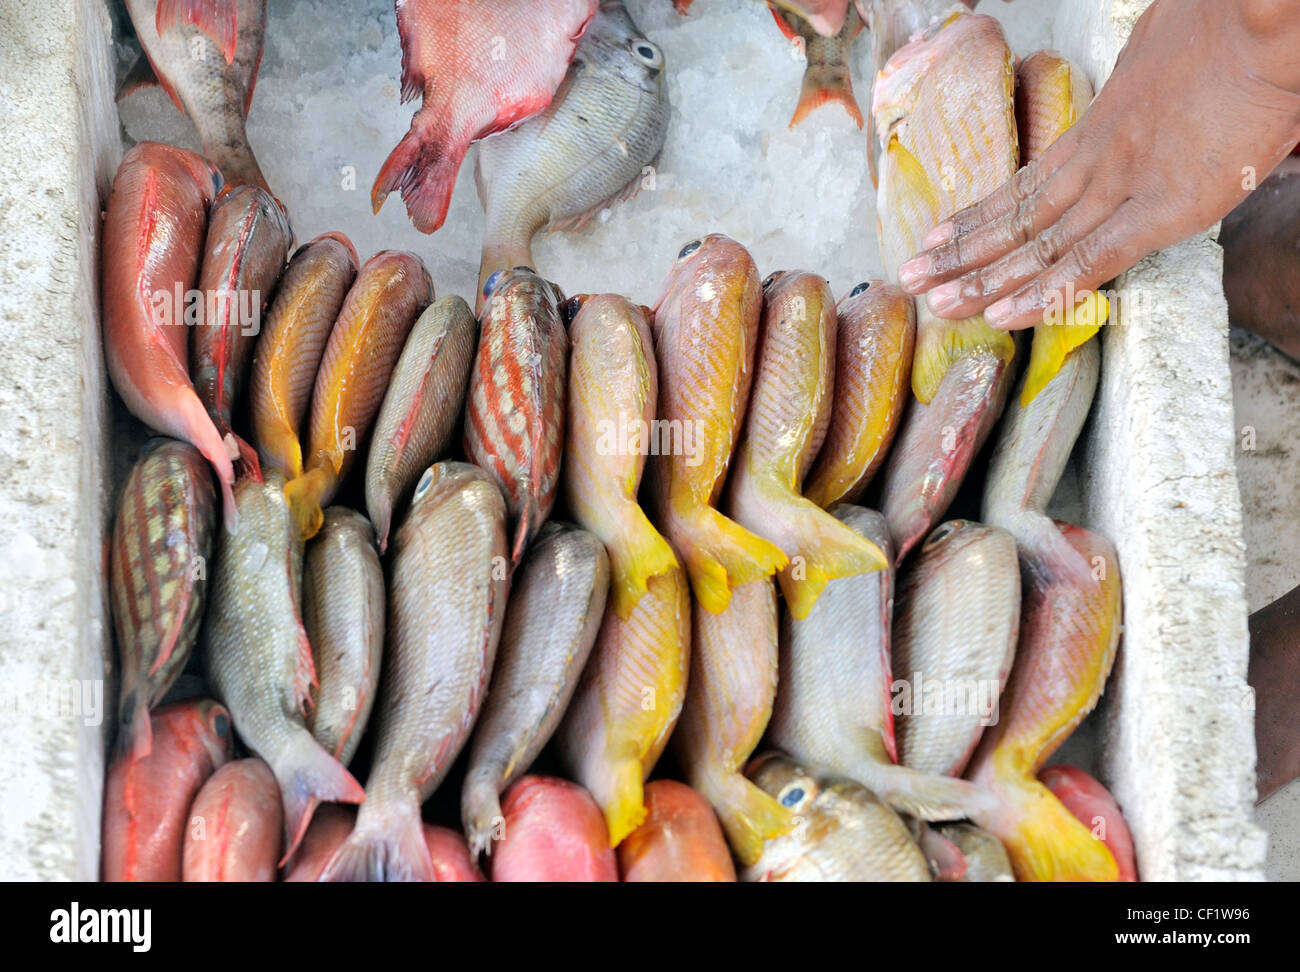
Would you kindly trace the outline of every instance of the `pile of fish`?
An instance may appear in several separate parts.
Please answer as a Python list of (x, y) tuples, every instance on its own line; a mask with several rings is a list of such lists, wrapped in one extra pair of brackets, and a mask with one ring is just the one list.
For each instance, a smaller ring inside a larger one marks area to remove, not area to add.
[[(577, 46), (567, 83), (535, 118), (482, 142), (478, 164), (487, 224), (479, 307), (442, 296), (416, 254), (384, 250), (362, 263), (345, 234), (327, 233), (296, 249), (284, 208), (257, 184), (224, 185), (218, 167), (192, 151), (141, 142), (120, 165), (103, 225), (102, 323), (110, 378), (128, 409), (154, 431), (122, 488), (112, 536), (110, 590), (121, 672), (118, 727), (105, 793), (102, 870), (105, 880), (334, 881), (1134, 880), (1133, 845), (1114, 799), (1081, 769), (1044, 765), (1099, 699), (1116, 653), (1121, 619), (1119, 565), (1108, 541), (1045, 513), (1090, 408), (1099, 373), (1095, 328), (1072, 321), (1037, 336), (1015, 397), (1016, 343), (980, 320), (945, 322), (886, 281), (865, 281), (838, 300), (816, 272), (780, 269), (764, 278), (741, 243), (713, 233), (682, 246), (652, 308), (614, 294), (568, 295), (530, 265), (529, 238), (546, 222), (572, 225), (626, 191), (664, 141), (663, 54), (640, 36), (620, 4), (589, 2), (537, 17), (538, 50), (560, 35)], [(878, 141), (882, 253), (891, 278), (933, 224), (976, 199), (1064, 131), (1088, 96), (1070, 64), (1043, 52), (1016, 65), (996, 22), (958, 7), (926, 25), (883, 66), (873, 92), (873, 137)], [(376, 186), (401, 189), (418, 222), (438, 223), (467, 144), (522, 120), (477, 110), (486, 81), (467, 67), (447, 86), (431, 75), (479, 52), (501, 23), (443, 21), (438, 3), (400, 4), (406, 90), (426, 100)], [(944, 518), (985, 439), (993, 438), (980, 521)], [(617, 134), (595, 152), (584, 127)]]

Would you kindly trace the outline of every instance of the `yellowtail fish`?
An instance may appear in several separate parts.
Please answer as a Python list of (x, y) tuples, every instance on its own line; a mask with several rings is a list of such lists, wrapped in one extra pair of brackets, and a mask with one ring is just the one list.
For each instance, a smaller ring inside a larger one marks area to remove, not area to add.
[(687, 243), (680, 251), (654, 311), (653, 336), (659, 367), (660, 433), (654, 447), (659, 456), (649, 469), (657, 521), (685, 564), (696, 599), (708, 612), (724, 611), (734, 588), (766, 577), (785, 566), (787, 558), (780, 548), (748, 531), (716, 510), (748, 403), (762, 304), (762, 291), (756, 267), (747, 251), (729, 237), (716, 234)]
[(753, 782), (793, 814), (796, 826), (789, 834), (768, 841), (759, 860), (743, 872), (740, 880), (770, 882), (849, 882), (872, 881), (924, 882), (931, 880), (927, 862), (900, 817), (861, 784), (774, 753), (757, 758), (746, 771)]
[(609, 552), (612, 572), (611, 602), (619, 618), (626, 620), (646, 591), (649, 578), (677, 569), (679, 563), (669, 543), (657, 532), (636, 501), (655, 425), (658, 380), (647, 310), (612, 294), (573, 298), (566, 307), (577, 310), (569, 324), (570, 355), (565, 470), (565, 486), (568, 503), (578, 521), (602, 541)]
[(804, 496), (825, 509), (837, 502), (857, 503), (883, 463), (897, 431), (910, 390), (909, 382), (915, 338), (915, 304), (900, 288), (876, 280), (860, 284), (838, 303), (834, 389), (829, 430), (804, 485)]
[[(805, 619), (796, 619), (790, 611), (782, 617), (778, 689), (767, 740), (795, 759), (855, 779), (892, 808), (926, 820), (962, 819), (981, 803), (981, 795), (970, 782), (925, 773), (896, 763), (894, 708), (896, 698), (890, 659), (890, 616), (893, 597), (893, 571), (888, 569), (832, 580)], [(879, 513), (843, 503), (832, 510), (842, 524), (888, 549), (887, 528)]]
[(752, 865), (762, 853), (764, 841), (786, 833), (794, 826), (793, 814), (743, 776), (743, 767), (762, 737), (770, 719), (777, 682), (778, 625), (776, 589), (770, 578), (737, 587), (725, 612), (714, 615), (695, 604), (691, 672), (681, 721), (673, 740), (690, 786), (712, 803), (735, 854), (744, 866)]
[(737, 522), (780, 547), (790, 561), (778, 577), (790, 613), (797, 619), (806, 618), (826, 584), (833, 579), (887, 567), (887, 559), (875, 543), (844, 525), (801, 494), (803, 480), (826, 435), (830, 420), (835, 364), (836, 313), (827, 282), (817, 275), (800, 272), (775, 273), (765, 281), (762, 329), (749, 412), (729, 491), (730, 510)]
[(929, 774), (960, 776), (986, 727), (997, 721), (999, 698), (1013, 662), (1020, 618), (1021, 584), (1014, 539), (1004, 529), (966, 521), (949, 521), (934, 530), (904, 575), (895, 598), (892, 648), (893, 674), (907, 689), (906, 705), (896, 706), (895, 730), (899, 763)]
[(862, 29), (862, 22), (855, 9), (850, 8), (839, 32), (834, 37), (826, 37), (818, 33), (806, 19), (797, 13), (772, 5), (771, 10), (778, 27), (786, 38), (803, 52), (806, 64), (799, 100), (789, 125), (793, 129), (818, 108), (828, 104), (839, 104), (861, 129), (864, 121), (853, 91), (849, 55), (853, 41)]

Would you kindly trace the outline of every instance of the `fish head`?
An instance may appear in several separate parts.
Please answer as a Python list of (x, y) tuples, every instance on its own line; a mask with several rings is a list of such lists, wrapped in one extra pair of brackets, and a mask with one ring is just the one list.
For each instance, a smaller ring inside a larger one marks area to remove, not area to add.
[(665, 280), (659, 297), (653, 307), (656, 327), (690, 308), (701, 308), (704, 316), (715, 316), (727, 308), (741, 308), (743, 314), (762, 298), (757, 269), (748, 251), (737, 242), (722, 234), (710, 234), (686, 243), (679, 251), (676, 259)]
[(195, 152), (174, 146), (156, 142), (145, 141), (137, 143), (124, 157), (120, 170), (137, 165), (158, 170), (161, 174), (191, 181), (198, 190), (205, 203), (210, 205), (222, 190), (224, 180), (219, 169), (209, 160)]
[(393, 545), (396, 552), (406, 546), (409, 537), (420, 530), (423, 524), (439, 509), (450, 495), (463, 491), (472, 492), (466, 502), (491, 508), (489, 514), (504, 521), (504, 500), (498, 487), (485, 471), (472, 463), (456, 461), (441, 461), (428, 467), (417, 482), (405, 518), (397, 532)]
[(302, 252), (318, 244), (322, 244), (326, 241), (331, 241), (343, 247), (350, 259), (351, 266), (354, 272), (361, 263), (355, 246), (346, 234), (336, 231), (331, 231), (319, 235), (303, 246), (298, 252)]
[(392, 250), (381, 250), (369, 259), (362, 267), (359, 275), (370, 275), (378, 279), (382, 273), (394, 280), (408, 277), (416, 281), (416, 287), (423, 291), (422, 302), (426, 305), (434, 300), (435, 294), (433, 282), (422, 260), (415, 254), (408, 251)]
[(214, 766), (220, 766), (229, 760), (233, 752), (233, 730), (231, 715), (224, 705), (214, 699), (200, 698), (182, 701), (158, 710), (156, 716), (164, 718), (173, 728), (176, 736), (186, 741), (187, 747), (192, 746), (200, 747), (206, 751)]
[(600, 5), (575, 53), (573, 65), (584, 71), (588, 65), (615, 73), (631, 84), (658, 95), (662, 89), (665, 58), (659, 46), (647, 38), (631, 18), (622, 2), (605, 2)]
[(484, 302), (479, 320), (485, 320), (494, 314), (505, 314), (513, 306), (539, 307), (559, 319), (561, 306), (565, 303), (564, 295), (557, 285), (543, 278), (531, 267), (521, 266), (493, 272), (484, 283), (483, 292)]
[(762, 286), (764, 303), (763, 312), (765, 322), (777, 320), (816, 320), (828, 313), (834, 314), (834, 302), (827, 281), (819, 275), (804, 271), (776, 271), (763, 280)]

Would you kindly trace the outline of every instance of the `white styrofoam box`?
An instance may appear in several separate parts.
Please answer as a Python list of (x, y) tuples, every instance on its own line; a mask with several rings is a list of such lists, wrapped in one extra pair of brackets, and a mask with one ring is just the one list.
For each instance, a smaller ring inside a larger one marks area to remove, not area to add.
[[(1134, 833), (1143, 878), (1176, 880), (1260, 877), (1265, 840), (1253, 820), (1254, 743), (1245, 680), (1247, 645), (1241, 512), (1233, 466), (1232, 404), (1218, 247), (1205, 236), (1152, 257), (1119, 281), (1120, 323), (1105, 328), (1102, 383), (1094, 413), (1077, 454), (1079, 516), (1118, 545), (1126, 601), (1124, 642), (1102, 711), (1074, 746), (1098, 746), (1088, 759), (1116, 793)], [(109, 404), (95, 313), (97, 232), (101, 204), (121, 152), (107, 13), (101, 0), (59, 0), (36, 19), (19, 0), (0, 0), (0, 37), (7, 48), (0, 80), (0, 118), (8, 143), (0, 189), (0, 330), (7, 351), (0, 368), (0, 691), (27, 693), (103, 678), (112, 669), (103, 575), (109, 484)], [(671, 142), (660, 164), (660, 187), (578, 234), (539, 242), (539, 262), (565, 262), (581, 286), (626, 287), (637, 300), (648, 299), (672, 253), (638, 249), (638, 229), (654, 218), (685, 234), (715, 194), (709, 152), (753, 167), (769, 193), (784, 194), (783, 209), (730, 205), (713, 226), (753, 245), (760, 265), (824, 265), (838, 292), (871, 273), (874, 213), (859, 134), (831, 115), (822, 130), (784, 131), (802, 68), (772, 59), (783, 41), (750, 30), (748, 0), (713, 0), (719, 15), (750, 32), (733, 47), (696, 21), (679, 21), (665, 0), (628, 3), (650, 34), (680, 54), (681, 76), (670, 78), (675, 106), (693, 114), (691, 137)], [(395, 198), (378, 218), (367, 215), (363, 192), (338, 192), (339, 164), (370, 172), (405, 128), (393, 78), (356, 77), (356, 94), (340, 94), (307, 68), (343, 45), (329, 5), (272, 0), (271, 23), (293, 19), (297, 35), (271, 34), (250, 128), (272, 182), (286, 187), (301, 239), (315, 234), (322, 210), (370, 244), (408, 246), (424, 256), (444, 292), (474, 287), (473, 242), (480, 226), (467, 163), (444, 231), (431, 238), (413, 237)], [(0, 711), (0, 878), (86, 879), (96, 876), (105, 728), (81, 713)], [(1095, 84), (1104, 79), (1146, 0), (1023, 0), (983, 6), (1008, 21), (1016, 50), (1047, 39), (1086, 68)], [(755, 128), (751, 142), (708, 138), (707, 84), (698, 84), (700, 59), (720, 57), (747, 84), (773, 76), (742, 117)], [(367, 137), (340, 145), (328, 159), (286, 157), (313, 111), (339, 112), (341, 102), (316, 103), (326, 91), (348, 103)], [(368, 0), (351, 54), (397, 73), (390, 5)], [(193, 138), (154, 93), (150, 118), (129, 102), (121, 111), (137, 137)], [(768, 226), (829, 193), (846, 200), (841, 219)], [(810, 147), (817, 152), (816, 176), (779, 182), (811, 162)], [(101, 699), (105, 717), (114, 701), (110, 679)], [(617, 259), (609, 280), (587, 280)]]

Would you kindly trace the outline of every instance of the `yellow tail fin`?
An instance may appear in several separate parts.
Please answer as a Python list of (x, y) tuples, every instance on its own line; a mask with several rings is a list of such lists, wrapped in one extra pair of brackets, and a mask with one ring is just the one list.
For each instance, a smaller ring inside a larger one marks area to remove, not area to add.
[(796, 619), (805, 619), (828, 582), (838, 578), (882, 570), (888, 567), (888, 560), (877, 545), (854, 531), (808, 500), (796, 494), (791, 494), (782, 513), (787, 525), (798, 520), (798, 525), (789, 531), (799, 537), (799, 550), (791, 554), (790, 562), (781, 572), (778, 579), (790, 613)]
[(1068, 354), (1091, 339), (1109, 317), (1109, 304), (1105, 296), (1091, 291), (1066, 312), (1063, 322), (1042, 325), (1035, 328), (1025, 381), (1021, 391), (1020, 404), (1025, 408), (1061, 369)]
[(1091, 832), (1043, 785), (1034, 779), (995, 783), (992, 788), (999, 798), (1001, 806), (986, 823), (975, 820), (1000, 837), (1011, 860), (1017, 881), (1080, 881), (1113, 882), (1118, 880), (1118, 867), (1113, 856), (1102, 840)]
[(741, 775), (736, 774), (718, 786), (714, 807), (735, 856), (746, 867), (752, 866), (761, 856), (765, 841), (788, 833), (794, 827), (794, 816), (789, 809)]
[(323, 512), (321, 508), (321, 498), (329, 487), (334, 478), (328, 469), (318, 466), (285, 484), (284, 493), (301, 538), (305, 541), (314, 537), (323, 524)]
[(641, 762), (633, 756), (619, 760), (610, 767), (612, 773), (609, 793), (606, 799), (600, 800), (607, 824), (611, 848), (616, 847), (645, 821), (647, 810), (644, 803), (643, 779), (644, 773)]
[(682, 550), (696, 598), (700, 605), (713, 614), (723, 613), (729, 604), (733, 589), (770, 576), (788, 563), (787, 557), (776, 545), (755, 535), (709, 506), (702, 506), (682, 524), (681, 529), (686, 535)]
[(669, 572), (680, 566), (671, 546), (653, 526), (638, 505), (632, 507), (631, 520), (623, 530), (620, 544), (610, 548), (612, 575), (611, 593), (616, 614), (621, 620), (627, 620), (645, 593), (649, 579)]

